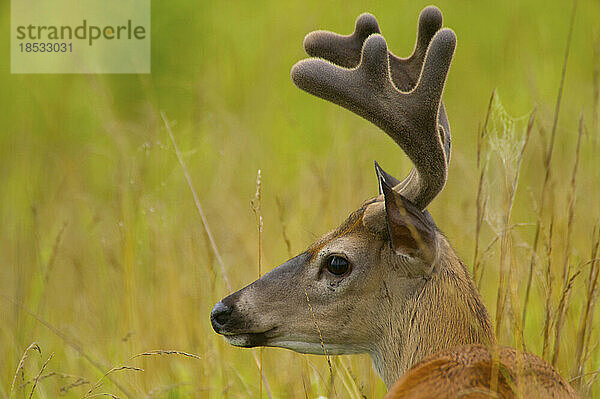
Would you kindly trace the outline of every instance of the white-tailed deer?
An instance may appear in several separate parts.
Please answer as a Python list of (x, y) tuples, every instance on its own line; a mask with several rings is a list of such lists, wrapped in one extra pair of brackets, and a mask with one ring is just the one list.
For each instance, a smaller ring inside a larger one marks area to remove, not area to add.
[(436, 7), (427, 7), (420, 15), (416, 46), (410, 58), (399, 58), (389, 52), (373, 15), (363, 14), (357, 19), (355, 32), (348, 36), (322, 31), (311, 32), (304, 40), (305, 51), (313, 58), (298, 62), (291, 70), (292, 80), (299, 88), (350, 110), (370, 121), (387, 133), (410, 158), (415, 167), (403, 181), (398, 181), (375, 164), (381, 195), (367, 201), (338, 228), (322, 237), (304, 252), (216, 304), (211, 314), (212, 327), (232, 345), (243, 347), (269, 346), (287, 348), (302, 353), (323, 354), (322, 343), (329, 354), (368, 353), (390, 392), (388, 397), (516, 397), (578, 397), (573, 389), (548, 365), (536, 356), (497, 346), (488, 314), (465, 266), (425, 209), (445, 185), (450, 157), (450, 128), (442, 102), (442, 94), (456, 44), (455, 33), (449, 29), (442, 29), (442, 14)]

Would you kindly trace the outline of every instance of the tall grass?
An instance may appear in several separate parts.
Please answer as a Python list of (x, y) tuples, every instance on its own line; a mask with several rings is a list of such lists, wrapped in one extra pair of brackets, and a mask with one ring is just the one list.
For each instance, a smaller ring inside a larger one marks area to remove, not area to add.
[[(381, 397), (386, 390), (365, 355), (337, 357), (299, 355), (286, 350), (264, 349), (261, 377), (258, 353), (231, 347), (212, 331), (208, 314), (216, 301), (257, 278), (257, 222), (248, 202), (256, 192), (256, 170), (261, 169), (261, 273), (275, 267), (333, 227), (378, 190), (371, 166), (374, 158), (400, 178), (411, 166), (397, 147), (374, 126), (349, 113), (298, 91), (289, 81), (289, 67), (304, 56), (300, 41), (309, 30), (323, 28), (349, 33), (359, 12), (374, 12), (393, 51), (407, 56), (413, 46), (416, 17), (426, 2), (350, 1), (341, 6), (325, 2), (186, 2), (152, 2), (152, 75), (8, 75), (8, 59), (0, 59), (3, 113), (0, 146), (0, 397), (81, 398), (100, 381), (91, 394), (127, 398), (258, 397), (268, 384), (272, 397)], [(467, 3), (439, 1), (447, 25), (457, 32), (459, 44), (444, 96), (453, 134), (453, 150), (449, 182), (429, 210), (463, 259), (469, 260), (485, 303), (498, 325), (496, 330), (501, 344), (523, 347), (552, 361), (588, 397), (600, 396), (600, 349), (594, 339), (598, 334), (600, 187), (599, 149), (600, 35), (595, 18), (600, 12), (598, 2), (580, 0), (574, 25), (558, 120), (555, 113), (570, 22), (571, 3), (530, 1), (513, 4), (494, 2)], [(198, 355), (133, 356), (158, 349)], [(9, 29), (9, 1), (0, 5), (0, 24)], [(20, 362), (31, 342), (37, 342), (45, 357), (31, 353)], [(502, 148), (509, 150), (510, 162), (504, 164)], [(531, 126), (528, 112), (536, 108), (535, 119)], [(124, 366), (144, 369), (111, 371)], [(502, 135), (510, 125), (514, 136)], [(7, 54), (6, 40), (0, 47)]]

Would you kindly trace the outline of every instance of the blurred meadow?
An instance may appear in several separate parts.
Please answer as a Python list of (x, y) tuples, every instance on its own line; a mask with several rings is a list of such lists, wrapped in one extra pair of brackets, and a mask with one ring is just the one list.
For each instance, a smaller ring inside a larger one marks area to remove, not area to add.
[[(356, 17), (365, 10), (376, 15), (392, 52), (405, 57), (412, 51), (419, 12), (429, 3), (418, 1), (172, 1), (152, 2), (152, 73), (148, 75), (11, 75), (8, 56), (0, 60), (1, 109), (0, 152), (0, 397), (41, 397), (83, 398), (103, 393), (132, 398), (259, 397), (258, 351), (231, 347), (210, 327), (209, 314), (213, 304), (229, 293), (221, 268), (222, 264), (234, 291), (257, 278), (258, 234), (252, 207), (258, 168), (262, 172), (263, 273), (307, 247), (316, 238), (331, 229), (378, 191), (373, 159), (399, 178), (409, 171), (410, 163), (395, 144), (374, 126), (347, 111), (297, 90), (288, 76), (292, 64), (305, 57), (301, 44), (305, 34), (319, 28), (350, 34)], [(578, 1), (557, 124), (553, 130), (572, 7), (569, 1), (472, 2), (439, 0), (445, 24), (458, 35), (458, 47), (443, 96), (453, 134), (452, 160), (447, 187), (428, 209), (475, 276), (502, 344), (528, 349), (553, 363), (587, 397), (600, 397), (600, 314), (597, 306), (600, 211), (600, 126), (599, 121), (600, 1)], [(330, 369), (325, 357), (301, 355), (282, 349), (263, 350), (264, 397), (293, 398), (382, 396), (386, 389), (365, 355), (332, 358), (333, 390), (329, 389)], [(218, 254), (212, 248), (160, 112), (166, 115), (213, 235)], [(9, 1), (0, 3), (0, 24), (6, 34), (10, 25)], [(522, 317), (530, 272), (531, 284), (526, 316)], [(1, 54), (9, 54), (9, 40), (0, 41)], [(553, 154), (547, 163), (554, 132)]]

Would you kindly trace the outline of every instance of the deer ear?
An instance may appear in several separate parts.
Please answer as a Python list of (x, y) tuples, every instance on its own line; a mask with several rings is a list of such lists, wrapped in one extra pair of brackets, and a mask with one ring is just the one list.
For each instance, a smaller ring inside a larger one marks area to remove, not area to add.
[(436, 228), (429, 214), (422, 211), (406, 198), (392, 189), (381, 174), (379, 177), (380, 187), (384, 195), (387, 227), (391, 246), (396, 253), (419, 258), (428, 263), (432, 263), (435, 258), (436, 250), (435, 240), (436, 232)]
[(379, 183), (379, 195), (383, 194), (383, 190), (382, 186), (381, 181), (383, 181), (389, 185), (387, 186), (394, 187), (400, 183), (400, 181), (391, 175), (384, 171), (378, 163), (377, 161), (374, 161), (376, 173), (378, 177)]

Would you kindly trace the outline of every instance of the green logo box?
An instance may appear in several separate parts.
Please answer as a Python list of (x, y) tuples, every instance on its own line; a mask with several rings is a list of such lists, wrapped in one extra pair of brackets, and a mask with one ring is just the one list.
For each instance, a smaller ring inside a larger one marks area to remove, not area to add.
[(150, 11), (150, 0), (11, 0), (11, 73), (21, 74), (44, 73), (151, 73), (150, 55), (151, 48)]

